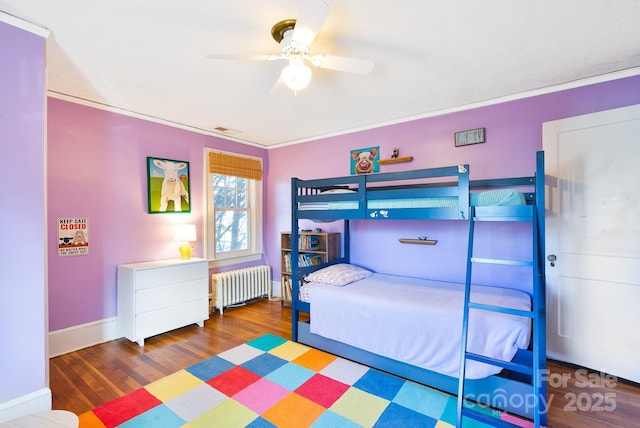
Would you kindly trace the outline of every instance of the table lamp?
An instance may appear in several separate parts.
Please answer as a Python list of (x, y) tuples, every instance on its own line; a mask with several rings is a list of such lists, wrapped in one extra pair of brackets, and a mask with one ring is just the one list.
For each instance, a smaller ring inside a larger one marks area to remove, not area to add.
[(196, 241), (196, 229), (195, 225), (191, 224), (176, 224), (174, 231), (174, 240), (182, 243), (179, 248), (180, 254), (180, 259), (185, 260), (190, 259), (192, 248), (189, 242)]

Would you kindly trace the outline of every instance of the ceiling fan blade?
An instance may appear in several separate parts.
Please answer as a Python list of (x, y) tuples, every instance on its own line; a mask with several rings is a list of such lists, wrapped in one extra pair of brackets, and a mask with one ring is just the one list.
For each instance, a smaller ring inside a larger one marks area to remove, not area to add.
[(220, 60), (256, 60), (273, 61), (282, 59), (286, 59), (282, 55), (270, 54), (209, 54), (205, 56), (206, 58)]
[(322, 26), (329, 13), (329, 6), (322, 0), (301, 0), (300, 7), (295, 26), (292, 35), (292, 42), (298, 43), (306, 47), (310, 47), (318, 32)]
[(278, 94), (283, 91), (286, 87), (286, 86), (282, 79), (281, 75), (278, 76), (278, 77), (271, 88), (270, 92), (269, 90), (269, 95), (274, 95)]
[(361, 74), (368, 74), (374, 69), (374, 62), (368, 59), (356, 58), (322, 54), (311, 56), (311, 61), (314, 66), (321, 68), (354, 73)]

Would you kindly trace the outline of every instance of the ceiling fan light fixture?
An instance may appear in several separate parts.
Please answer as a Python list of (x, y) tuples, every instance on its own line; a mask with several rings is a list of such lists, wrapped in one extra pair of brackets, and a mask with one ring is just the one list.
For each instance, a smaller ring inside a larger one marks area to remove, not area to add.
[(289, 64), (282, 70), (277, 85), (284, 84), (293, 91), (295, 95), (309, 85), (312, 75), (311, 69), (308, 64), (321, 69), (340, 71), (361, 74), (367, 74), (373, 70), (374, 64), (371, 60), (358, 58), (324, 54), (317, 54), (311, 57), (311, 46), (329, 13), (329, 6), (325, 0), (298, 0), (301, 5), (296, 19), (283, 19), (272, 26), (271, 33), (273, 39), (279, 44), (280, 50), (279, 54), (227, 55), (206, 55), (215, 59), (240, 59), (273, 61), (278, 60), (285, 60)]
[(304, 61), (298, 61), (292, 60), (289, 65), (282, 70), (281, 77), (283, 81), (289, 88), (295, 92), (302, 90), (307, 87), (310, 82), (312, 74), (311, 69), (302, 62)]

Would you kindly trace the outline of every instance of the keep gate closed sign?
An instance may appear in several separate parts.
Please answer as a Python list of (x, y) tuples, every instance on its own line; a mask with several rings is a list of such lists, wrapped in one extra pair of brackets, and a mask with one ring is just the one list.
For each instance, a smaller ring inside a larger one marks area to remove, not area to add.
[(58, 218), (58, 256), (69, 256), (86, 255), (89, 251), (89, 233), (88, 218)]

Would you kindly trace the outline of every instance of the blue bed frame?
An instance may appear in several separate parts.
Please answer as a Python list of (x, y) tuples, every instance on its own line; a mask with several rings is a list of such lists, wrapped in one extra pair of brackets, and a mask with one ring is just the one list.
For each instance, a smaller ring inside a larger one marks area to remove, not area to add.
[[(469, 250), (467, 256), (467, 290), (470, 284), (473, 259), (474, 223), (480, 221), (523, 221), (532, 224), (533, 244), (531, 261), (526, 262), (531, 266), (532, 284), (532, 339), (528, 350), (519, 350), (512, 362), (514, 366), (529, 367), (528, 371), (504, 369), (500, 374), (481, 379), (459, 381), (456, 377), (448, 376), (365, 351), (361, 349), (311, 333), (309, 321), (301, 321), (300, 313), (310, 313), (310, 305), (298, 299), (300, 280), (307, 274), (326, 265), (307, 267), (292, 266), (292, 340), (299, 342), (456, 395), (463, 391), (464, 397), (474, 397), (480, 402), (533, 420), (536, 427), (546, 424), (546, 318), (545, 299), (544, 228), (545, 199), (544, 192), (544, 153), (536, 153), (536, 170), (533, 176), (474, 181), (469, 181), (469, 166), (465, 165), (389, 173), (382, 173), (311, 180), (292, 179), (292, 260), (298, 260), (298, 242), (299, 220), (344, 221), (344, 240), (342, 257), (329, 263), (349, 263), (350, 244), (349, 221), (357, 219), (385, 220), (390, 219), (459, 220), (469, 223)], [(524, 190), (526, 206), (470, 206), (470, 191), (490, 189), (517, 188)], [(417, 208), (371, 209), (366, 206), (369, 199), (404, 199), (418, 197), (457, 197), (457, 206), (438, 208)], [(350, 201), (358, 204), (356, 209), (298, 209), (299, 204), (325, 202), (329, 201)], [(343, 193), (323, 193), (326, 189), (347, 188), (355, 191)], [(464, 315), (463, 332), (467, 332), (468, 316)], [(461, 360), (461, 372), (464, 378), (464, 364)], [(463, 337), (463, 348), (467, 340)]]

